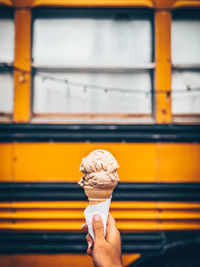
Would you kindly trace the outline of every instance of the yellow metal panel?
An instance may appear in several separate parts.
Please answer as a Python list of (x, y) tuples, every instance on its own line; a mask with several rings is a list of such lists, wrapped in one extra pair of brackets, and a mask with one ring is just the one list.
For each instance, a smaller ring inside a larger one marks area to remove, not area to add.
[(88, 204), (88, 202), (84, 201), (61, 201), (62, 202), (58, 201), (39, 201), (35, 202), (29, 201), (31, 202), (0, 202), (0, 208), (11, 208), (15, 209), (18, 208), (25, 209), (29, 208), (34, 209), (52, 209), (56, 208), (63, 209), (85, 209)]
[(65, 254), (53, 255), (39, 255), (35, 254), (33, 255), (2, 255), (0, 256), (1, 266), (4, 267), (28, 267), (26, 266), (33, 267), (42, 267), (46, 266), (51, 267), (68, 267), (72, 266), (75, 267), (79, 267), (84, 266), (93, 267), (92, 258), (87, 255), (70, 255)]
[[(168, 230), (200, 230), (200, 219), (192, 220), (178, 220), (174, 219), (168, 220), (163, 220), (159, 219), (159, 223), (158, 220), (117, 220), (117, 228), (122, 232), (136, 232), (147, 231)], [(76, 231), (80, 232), (81, 226), (84, 222), (84, 220), (74, 221), (76, 220), (64, 220), (60, 221), (56, 220), (20, 220), (12, 219), (9, 220), (3, 219), (0, 225), (0, 230), (4, 230), (27, 231)]]
[[(79, 169), (80, 164), (83, 157), (93, 150), (99, 148), (106, 149), (113, 153), (120, 164), (119, 175), (121, 181), (130, 181), (155, 182), (155, 144), (136, 144), (114, 143), (113, 144), (107, 143), (33, 143), (35, 144), (28, 143), (24, 144), (20, 144), (15, 144), (15, 154), (16, 160), (14, 163), (14, 177), (15, 181), (78, 181), (82, 175)], [(145, 162), (145, 168), (143, 167)]]
[(128, 266), (139, 258), (140, 258), (141, 255), (139, 254), (123, 254), (122, 257), (122, 264), (124, 267)]
[(158, 202), (157, 204), (157, 208), (160, 209), (177, 210), (177, 209), (179, 210), (183, 210), (183, 209), (187, 210), (191, 209), (192, 210), (199, 209), (200, 211), (200, 203), (195, 203), (179, 202)]
[[(14, 5), (16, 7), (28, 7), (49, 6), (55, 7), (76, 6), (85, 7), (90, 6), (94, 7), (95, 6), (117, 6), (138, 7), (143, 7), (159, 9), (166, 9), (186, 7), (198, 7), (200, 6), (200, 2), (197, 0), (168, 0), (162, 1), (164, 0), (67, 0), (69, 1), (63, 0), (15, 0)], [(0, 0), (0, 4), (1, 3), (8, 5), (12, 5), (12, 1), (10, 0)]]
[(158, 171), (157, 175), (158, 179), (158, 182), (200, 182), (200, 144), (157, 144), (157, 161)]
[(177, 210), (173, 211), (168, 211), (170, 210), (164, 211), (166, 210), (160, 210), (157, 216), (158, 218), (164, 220), (162, 219), (169, 220), (167, 219), (176, 220), (199, 220), (200, 223), (200, 209), (199, 209), (196, 211), (187, 210), (181, 211)]
[(31, 182), (42, 181), (63, 182), (71, 181), (75, 182), (79, 180), (82, 174), (79, 170), (80, 163), (82, 158), (94, 149), (101, 148), (111, 151), (115, 156), (120, 164), (119, 173), (120, 180), (123, 182), (127, 181), (132, 182), (200, 182), (200, 169), (199, 165), (200, 151), (200, 144), (153, 144), (149, 143), (145, 144), (123, 143), (34, 143), (15, 143), (13, 144), (0, 144), (0, 181), (22, 181)]
[[(143, 210), (139, 211), (131, 210), (121, 210), (115, 211), (111, 210), (112, 215), (118, 220), (141, 220), (146, 219), (144, 220), (164, 219), (169, 220), (167, 219), (178, 220), (200, 220), (200, 210), (194, 211), (189, 211), (185, 210), (181, 212), (179, 211), (169, 211), (161, 210), (157, 212), (157, 210)], [(6, 219), (27, 220), (36, 220), (34, 219), (41, 220), (72, 220), (70, 219), (77, 220), (84, 220), (83, 210), (79, 211), (75, 210), (55, 210), (47, 211), (42, 209), (37, 211), (29, 210), (17, 210), (13, 212), (12, 210), (3, 210), (5, 211), (0, 210), (0, 220)]]
[(155, 14), (155, 60), (156, 64), (155, 79), (155, 90), (160, 93), (155, 95), (156, 107), (155, 106), (156, 114), (156, 123), (171, 123), (172, 119), (171, 112), (171, 94), (169, 93), (161, 92), (162, 90), (167, 91), (171, 91), (171, 13), (168, 11), (163, 11), (157, 10)]
[[(177, 203), (169, 202), (168, 203), (162, 202), (113, 202), (111, 204), (110, 211), (116, 220), (118, 228), (123, 232), (127, 232), (163, 230), (195, 230), (200, 229), (200, 203), (175, 202)], [(8, 202), (0, 203), (0, 229), (9, 230), (32, 231), (50, 230), (59, 231), (81, 231), (81, 224), (85, 222), (83, 212), (88, 203), (84, 202), (66, 201), (60, 202), (53, 201), (55, 202), (16, 202), (10, 203)]]
[[(46, 266), (51, 267), (72, 267), (70, 266), (77, 267), (93, 267), (92, 258), (87, 255), (67, 254), (59, 254), (53, 255), (55, 254), (47, 255), (42, 255), (32, 254), (34, 255), (28, 254), (30, 255), (0, 255), (0, 258), (1, 266), (6, 267), (25, 267), (29, 266), (30, 267), (42, 267)], [(125, 254), (123, 255), (122, 256), (122, 262), (124, 267), (128, 266), (129, 264), (133, 262), (140, 257), (140, 254)]]
[[(200, 210), (200, 203), (180, 202), (151, 202), (127, 201), (129, 202), (121, 201), (113, 201), (110, 206), (112, 211), (119, 210), (119, 209), (126, 210), (132, 209), (137, 210), (165, 209), (166, 210)], [(26, 202), (21, 202), (17, 201), (15, 202), (0, 202), (0, 209), (39, 209), (37, 210), (44, 209), (46, 210), (51, 209), (56, 209), (61, 210), (65, 209), (72, 210), (76, 209), (79, 210), (83, 210), (87, 207), (88, 203), (87, 201), (40, 201), (32, 202), (34, 201)]]
[(15, 0), (14, 2), (11, 0), (0, 0), (0, 4), (17, 7), (28, 7), (49, 6), (55, 7), (76, 6), (83, 6), (81, 7), (88, 6), (112, 6), (143, 7), (159, 9), (167, 9), (187, 7), (200, 7), (200, 1), (198, 0), (164, 0), (166, 1), (160, 0), (67, 0), (69, 1), (63, 0)]
[[(31, 67), (31, 10), (16, 9), (15, 12), (15, 56), (14, 65), (16, 69), (14, 72), (14, 83), (15, 87), (14, 100), (14, 122), (28, 122), (30, 118), (31, 101), (30, 96), (31, 98), (31, 77), (30, 73)], [(20, 70), (22, 68), (24, 72)]]
[(56, 7), (75, 6), (88, 7), (88, 6), (92, 7), (99, 6), (113, 6), (142, 7), (149, 7), (149, 8), (153, 7), (153, 0), (67, 0), (69, 1), (63, 0), (15, 0), (15, 6), (20, 7), (29, 7), (48, 6)]
[(173, 220), (169, 221), (161, 221), (160, 219), (157, 230), (171, 230), (175, 231), (182, 230), (200, 230), (200, 220), (199, 220), (192, 222), (188, 223), (186, 220), (185, 222), (183, 221), (181, 222)]
[(13, 1), (11, 0), (0, 0), (0, 5), (12, 6), (13, 5)]
[[(84, 220), (84, 217), (83, 210), (79, 211), (75, 210), (54, 210), (48, 211), (44, 210), (40, 209), (42, 210), (35, 210), (37, 211), (29, 210), (17, 210), (13, 212), (12, 210), (2, 211), (0, 211), (0, 219), (7, 219), (26, 220), (30, 219), (31, 220), (37, 219), (38, 220), (72, 220), (70, 219), (77, 220)], [(125, 210), (113, 211), (111, 210), (112, 215), (117, 219), (120, 220), (127, 220), (148, 219), (155, 219), (159, 217), (164, 218), (164, 217), (169, 218), (173, 217), (174, 218), (178, 218), (178, 212), (173, 212), (175, 213), (168, 212), (168, 215), (164, 215), (164, 213), (160, 214), (163, 216), (158, 216), (157, 212), (156, 210), (136, 211)], [(194, 213), (190, 215), (186, 214), (187, 217), (192, 218), (197, 218), (197, 220), (200, 216), (200, 214), (198, 218), (198, 212), (192, 212)], [(182, 215), (181, 217), (185, 218)]]
[(13, 145), (11, 144), (1, 144), (0, 147), (0, 180), (1, 182), (1, 178), (5, 181), (11, 181), (13, 176)]
[[(31, 231), (80, 231), (81, 227), (81, 226), (84, 222), (84, 220), (74, 221), (76, 220), (63, 220), (58, 222), (57, 220), (49, 220), (51, 221), (45, 220), (13, 220), (2, 220), (1, 224), (0, 225), (0, 230)], [(158, 225), (156, 224), (156, 220), (148, 221), (141, 220), (133, 221), (134, 220), (128, 221), (130, 220), (126, 221), (122, 220), (124, 221), (117, 221), (117, 227), (119, 230), (127, 232), (128, 231), (134, 232), (141, 231), (147, 231), (158, 230)], [(187, 224), (186, 226), (185, 224), (185, 229), (190, 229), (191, 224)], [(173, 225), (172, 223), (171, 229), (174, 230)], [(197, 229), (200, 229), (200, 225), (199, 225)]]
[(175, 0), (164, 0), (166, 1), (160, 0), (156, 0), (154, 1), (155, 7), (155, 8), (160, 9), (170, 9), (172, 5)]
[(154, 2), (156, 10), (157, 9), (165, 9), (167, 10), (175, 8), (192, 7), (200, 7), (200, 1), (198, 0), (163, 0), (165, 1), (161, 0), (155, 0)]
[(198, 0), (174, 0), (172, 4), (172, 8), (185, 8), (196, 7), (200, 7), (200, 1)]

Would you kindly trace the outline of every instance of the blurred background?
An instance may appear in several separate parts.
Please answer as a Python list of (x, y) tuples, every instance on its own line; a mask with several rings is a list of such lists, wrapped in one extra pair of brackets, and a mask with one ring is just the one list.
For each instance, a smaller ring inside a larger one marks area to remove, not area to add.
[(200, 267), (200, 69), (200, 1), (166, 0), (117, 0), (0, 0), (0, 241), (0, 267), (75, 266), (93, 266), (90, 257), (86, 255), (87, 245), (85, 239), (86, 233), (81, 232), (81, 226), (84, 221), (83, 212), (88, 203), (83, 191), (77, 184), (81, 177), (79, 169), (82, 158), (95, 149), (99, 148), (109, 150), (115, 156), (120, 166), (119, 172), (120, 182), (113, 195), (110, 212), (115, 218), (122, 237), (123, 266), (196, 267)]

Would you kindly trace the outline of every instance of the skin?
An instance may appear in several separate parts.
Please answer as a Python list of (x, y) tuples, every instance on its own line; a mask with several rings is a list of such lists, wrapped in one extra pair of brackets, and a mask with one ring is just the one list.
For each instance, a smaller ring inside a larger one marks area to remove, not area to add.
[[(87, 254), (92, 257), (93, 261), (95, 267), (122, 267), (121, 258), (121, 239), (120, 234), (117, 228), (116, 229), (116, 224), (114, 219), (110, 213), (108, 217), (107, 224), (106, 237), (104, 237), (104, 230), (103, 223), (101, 217), (97, 214), (95, 214), (93, 218), (93, 228), (95, 239), (95, 243), (89, 233), (87, 234), (86, 239), (86, 240), (88, 244)], [(85, 223), (82, 227), (82, 229), (86, 230), (87, 229), (87, 225)]]

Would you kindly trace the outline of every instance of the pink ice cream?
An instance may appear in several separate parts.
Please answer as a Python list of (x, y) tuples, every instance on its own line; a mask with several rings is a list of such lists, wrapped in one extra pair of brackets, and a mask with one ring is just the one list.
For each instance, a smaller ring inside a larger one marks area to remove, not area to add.
[(105, 150), (100, 149), (92, 151), (87, 157), (86, 157), (82, 159), (82, 162), (80, 166), (80, 171), (82, 171), (83, 175), (79, 183), (81, 187), (85, 188), (84, 187), (84, 186), (88, 187), (99, 188), (114, 188), (117, 184), (119, 180), (118, 173), (117, 175), (117, 170), (119, 166), (116, 160), (111, 153)]

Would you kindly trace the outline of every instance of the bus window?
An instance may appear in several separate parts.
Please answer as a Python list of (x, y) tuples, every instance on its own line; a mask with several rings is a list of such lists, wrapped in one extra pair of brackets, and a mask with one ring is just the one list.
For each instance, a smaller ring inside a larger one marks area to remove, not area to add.
[(12, 12), (8, 9), (1, 8), (0, 15), (0, 113), (1, 117), (11, 114), (13, 111), (13, 88), (14, 90), (13, 81), (12, 66), (14, 59), (14, 21)]
[[(183, 13), (179, 12), (174, 14), (173, 18), (172, 29), (172, 60), (174, 69), (172, 79), (172, 110), (173, 114), (200, 114), (200, 19), (199, 15), (195, 15), (194, 10), (192, 13), (188, 12), (184, 15)], [(177, 90), (177, 92), (173, 94), (173, 90)]]
[(153, 62), (152, 31), (152, 20), (151, 15), (137, 14), (131, 9), (80, 9), (69, 9), (64, 11), (58, 10), (57, 14), (52, 11), (35, 12), (33, 24), (33, 49), (32, 54), (34, 71), (33, 84), (34, 88), (33, 105), (33, 110), (34, 114), (56, 113), (75, 114), (130, 114), (137, 115), (141, 114), (150, 116), (152, 113), (152, 97), (151, 97), (153, 70), (154, 66)]

